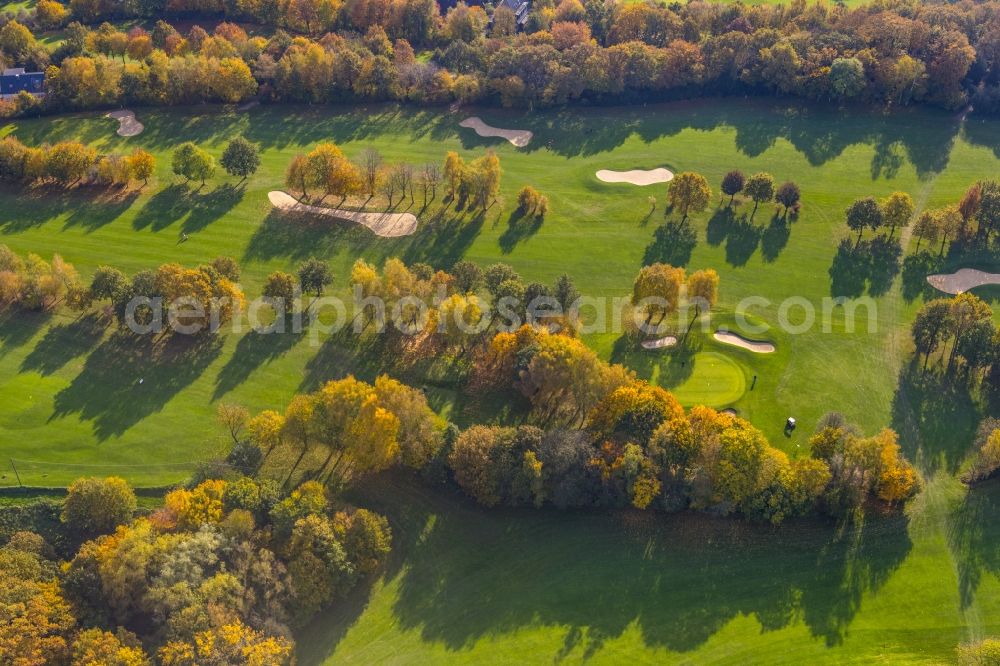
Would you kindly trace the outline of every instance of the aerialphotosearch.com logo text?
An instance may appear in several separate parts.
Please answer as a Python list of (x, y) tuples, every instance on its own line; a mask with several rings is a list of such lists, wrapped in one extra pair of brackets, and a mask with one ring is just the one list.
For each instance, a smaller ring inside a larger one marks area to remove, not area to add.
[[(247, 303), (244, 310), (228, 298), (211, 299), (207, 305), (194, 298), (182, 297), (166, 302), (162, 297), (136, 296), (125, 305), (123, 324), (136, 335), (158, 334), (166, 331), (187, 336), (216, 331), (227, 325), (236, 335), (249, 329), (257, 334), (308, 333), (311, 343), (318, 345), (326, 337), (350, 326), (355, 333), (384, 333), (391, 328), (405, 335), (414, 336), (426, 333), (433, 313), (436, 332), (476, 336), (489, 330), (511, 332), (526, 324), (546, 325), (553, 329), (570, 322), (579, 335), (634, 332), (647, 336), (662, 335), (672, 327), (698, 326), (705, 331), (711, 331), (711, 305), (702, 298), (680, 298), (678, 302), (652, 295), (633, 302), (631, 297), (600, 297), (582, 296), (565, 305), (552, 296), (537, 296), (528, 301), (510, 295), (492, 299), (474, 294), (450, 296), (443, 286), (430, 298), (408, 295), (391, 301), (379, 296), (365, 295), (357, 285), (350, 301), (334, 296), (311, 297), (297, 293), (292, 299), (260, 297)], [(877, 333), (877, 305), (873, 298), (823, 297), (818, 303), (801, 296), (792, 296), (776, 301), (760, 296), (748, 296), (738, 302), (732, 312), (737, 331), (760, 336), (775, 326), (785, 334), (800, 335), (814, 330)]]

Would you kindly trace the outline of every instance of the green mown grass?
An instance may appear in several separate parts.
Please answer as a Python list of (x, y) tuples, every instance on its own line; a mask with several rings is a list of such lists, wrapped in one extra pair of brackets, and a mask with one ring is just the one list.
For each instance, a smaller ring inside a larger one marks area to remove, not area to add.
[[(969, 492), (954, 478), (984, 407), (966, 393), (910, 372), (908, 325), (927, 293), (924, 266), (906, 266), (898, 276), (877, 260), (840, 251), (844, 209), (855, 196), (908, 190), (922, 208), (955, 201), (970, 182), (997, 172), (1000, 125), (922, 109), (887, 115), (759, 101), (710, 100), (626, 109), (585, 109), (531, 113), (471, 110), (496, 127), (529, 127), (536, 139), (525, 151), (457, 128), (461, 115), (378, 106), (350, 109), (277, 107), (238, 114), (209, 107), (186, 110), (137, 110), (146, 132), (123, 140), (100, 114), (26, 120), (0, 126), (30, 144), (76, 137), (109, 151), (144, 147), (159, 156), (158, 177), (147, 187), (111, 198), (49, 190), (0, 189), (0, 241), (20, 252), (61, 253), (86, 276), (106, 262), (134, 272), (169, 260), (194, 265), (224, 253), (242, 260), (246, 293), (255, 296), (266, 274), (314, 254), (329, 259), (337, 276), (334, 292), (344, 296), (350, 264), (359, 256), (378, 262), (391, 255), (447, 267), (459, 259), (511, 262), (526, 279), (550, 281), (566, 271), (587, 296), (627, 297), (633, 277), (643, 263), (665, 261), (721, 272), (721, 298), (706, 329), (696, 326), (678, 349), (653, 353), (638, 349), (618, 332), (585, 336), (602, 357), (629, 365), (643, 378), (677, 389), (682, 399), (732, 405), (791, 455), (801, 452), (814, 422), (825, 412), (837, 409), (869, 431), (891, 424), (925, 476), (926, 487), (902, 517), (872, 518), (858, 528), (794, 522), (775, 530), (730, 519), (621, 512), (483, 511), (445, 492), (396, 476), (372, 484), (353, 501), (387, 513), (395, 531), (394, 561), (370, 588), (299, 635), (303, 663), (580, 662), (839, 662), (940, 663), (952, 660), (956, 643), (1000, 632), (999, 488), (988, 485)], [(30, 484), (56, 486), (82, 474), (118, 473), (141, 485), (167, 485), (227, 446), (212, 416), (219, 401), (240, 402), (253, 409), (282, 407), (292, 394), (353, 371), (366, 379), (393, 365), (390, 352), (340, 334), (311, 343), (309, 336), (228, 334), (209, 341), (175, 343), (165, 355), (112, 335), (94, 315), (62, 312), (0, 316), (0, 444)], [(410, 239), (380, 240), (361, 229), (303, 225), (269, 212), (265, 193), (280, 186), (289, 157), (322, 140), (335, 140), (352, 156), (373, 145), (390, 160), (437, 161), (451, 148), (470, 158), (491, 146), (504, 167), (503, 201), (483, 218), (445, 214)], [(690, 220), (695, 239), (663, 224), (664, 187), (638, 188), (597, 182), (595, 170), (660, 167), (703, 172), (714, 186), (730, 168), (768, 171), (802, 186), (804, 209), (797, 221), (774, 219), (768, 204), (749, 222), (749, 206), (712, 208)], [(169, 151), (188, 138), (217, 154), (239, 132), (263, 146), (262, 170), (241, 187), (220, 176), (202, 188), (180, 186), (169, 174)], [(454, 383), (461, 365), (436, 358), (420, 371), (433, 407), (459, 423), (508, 418), (518, 407), (506, 396), (465, 396)], [(850, 330), (847, 307), (832, 307), (827, 323), (797, 334), (778, 327), (780, 301), (799, 295), (821, 310), (823, 297), (863, 294), (874, 297)], [(739, 331), (734, 308), (748, 295), (767, 298), (750, 319), (771, 328), (752, 337), (774, 341), (778, 351), (762, 355), (719, 344), (710, 335), (721, 326)], [(509, 225), (515, 192), (529, 182), (551, 200), (551, 213), (539, 228)], [(942, 259), (943, 267), (997, 265), (990, 256)], [(781, 431), (787, 415), (803, 424), (786, 438)], [(11, 470), (0, 483), (14, 485)]]
[[(662, 261), (720, 270), (721, 296), (707, 333), (694, 335), (683, 351), (655, 354), (636, 349), (615, 332), (585, 337), (606, 358), (631, 365), (640, 377), (677, 387), (686, 373), (699, 374), (698, 350), (723, 354), (759, 383), (732, 404), (781, 446), (794, 453), (822, 413), (838, 409), (870, 431), (888, 424), (904, 426), (912, 411), (912, 395), (895, 399), (908, 344), (907, 325), (922, 298), (922, 273), (897, 276), (838, 257), (845, 207), (856, 196), (906, 190), (924, 207), (953, 201), (972, 180), (996, 171), (999, 123), (961, 121), (945, 112), (913, 110), (888, 115), (760, 101), (724, 99), (620, 109), (578, 109), (534, 113), (470, 110), (497, 127), (529, 127), (536, 138), (524, 151), (456, 126), (463, 115), (388, 106), (337, 108), (261, 107), (242, 114), (214, 107), (170, 110), (137, 109), (146, 132), (130, 140), (115, 135), (116, 123), (96, 113), (16, 121), (0, 127), (31, 145), (75, 137), (105, 150), (147, 149), (158, 155), (158, 176), (146, 187), (115, 195), (8, 188), (0, 191), (4, 204), (0, 240), (19, 252), (60, 253), (87, 275), (106, 262), (132, 272), (172, 260), (193, 266), (225, 253), (243, 262), (245, 292), (255, 297), (266, 274), (315, 254), (330, 260), (337, 278), (334, 292), (345, 297), (350, 264), (359, 256), (380, 263), (390, 255), (447, 267), (462, 257), (483, 264), (507, 260), (528, 280), (552, 281), (564, 271), (574, 277), (583, 294), (600, 297), (625, 297), (641, 264)], [(155, 354), (108, 334), (92, 314), (5, 314), (0, 321), (0, 431), (9, 458), (67, 465), (42, 468), (31, 482), (46, 486), (67, 482), (91, 465), (117, 470), (138, 484), (158, 485), (182, 478), (194, 462), (214, 455), (225, 445), (211, 416), (220, 401), (240, 402), (253, 409), (280, 407), (295, 393), (351, 371), (368, 379), (392, 364), (339, 339), (311, 341), (308, 336), (229, 334), (214, 340), (173, 345), (168, 355)], [(502, 202), (483, 217), (447, 213), (409, 239), (380, 239), (359, 228), (301, 225), (269, 211), (266, 192), (280, 187), (290, 156), (323, 140), (335, 140), (351, 156), (372, 145), (389, 160), (438, 161), (449, 148), (471, 158), (492, 147), (500, 155), (504, 172)], [(802, 185), (804, 209), (798, 220), (782, 221), (767, 204), (749, 221), (750, 206), (713, 207), (691, 219), (692, 237), (664, 224), (665, 188), (602, 184), (593, 175), (598, 170), (660, 167), (703, 172), (714, 186), (728, 169), (766, 170)], [(169, 173), (169, 152), (183, 140), (194, 140), (218, 156), (228, 140), (241, 132), (263, 148), (262, 170), (243, 185), (219, 175), (204, 187), (184, 186)], [(799, 335), (777, 329), (779, 302), (790, 296), (803, 296), (820, 312), (824, 296), (872, 294), (874, 310), (860, 307), (854, 332), (847, 331), (843, 308), (833, 308), (828, 333), (819, 324)], [(777, 343), (776, 354), (758, 355), (715, 343), (708, 334), (720, 325), (734, 327), (733, 308), (746, 296), (762, 296), (771, 302), (751, 314), (771, 329), (760, 335)], [(551, 198), (551, 212), (541, 226), (510, 225), (515, 192), (529, 182)], [(443, 377), (436, 405), (458, 421), (484, 404), (458, 396)], [(808, 426), (786, 440), (781, 431), (787, 415)], [(694, 354), (681, 376), (675, 367), (680, 354)], [(979, 407), (969, 403), (961, 417), (974, 418)], [(950, 445), (934, 441), (937, 457)], [(659, 200), (650, 213), (649, 195)]]
[(862, 524), (848, 527), (792, 521), (774, 529), (731, 519), (692, 514), (665, 516), (631, 511), (585, 512), (482, 510), (447, 492), (429, 490), (423, 482), (392, 476), (369, 484), (352, 500), (388, 514), (394, 531), (394, 551), (389, 567), (370, 587), (304, 629), (299, 650), (301, 664), (390, 663), (762, 663), (950, 663), (957, 643), (1000, 631), (998, 535), (1000, 488), (994, 484), (969, 495), (950, 477), (940, 475), (903, 517), (871, 517)]

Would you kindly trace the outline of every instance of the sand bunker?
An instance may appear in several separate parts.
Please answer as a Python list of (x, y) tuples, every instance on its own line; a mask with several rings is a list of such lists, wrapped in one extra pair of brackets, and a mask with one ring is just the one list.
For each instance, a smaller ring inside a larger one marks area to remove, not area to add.
[(267, 196), (274, 207), (280, 210), (296, 213), (308, 213), (322, 215), (345, 221), (356, 223), (366, 227), (378, 236), (387, 237), (399, 237), (413, 234), (417, 228), (418, 220), (412, 213), (382, 213), (353, 211), (313, 206), (300, 203), (293, 197), (282, 191), (271, 191)]
[(460, 122), (459, 126), (473, 129), (480, 137), (500, 137), (507, 140), (516, 147), (523, 147), (527, 146), (533, 136), (533, 132), (526, 130), (512, 130), (497, 128), (490, 126), (477, 117), (470, 117)]
[(117, 134), (124, 137), (130, 137), (138, 135), (144, 130), (144, 126), (136, 120), (134, 112), (127, 110), (121, 110), (108, 113), (107, 117), (118, 120), (119, 124)]
[(672, 180), (674, 176), (672, 172), (664, 168), (658, 168), (650, 170), (632, 170), (623, 172), (610, 170), (600, 170), (596, 172), (596, 176), (599, 180), (610, 183), (627, 183), (639, 186), (644, 186), (661, 183), (668, 182)]
[(720, 329), (712, 336), (717, 340), (723, 343), (739, 347), (757, 353), (771, 353), (777, 349), (773, 343), (748, 340), (736, 334), (726, 330)]
[(668, 336), (657, 339), (645, 341), (640, 344), (645, 349), (652, 350), (671, 347), (677, 344), (677, 338), (673, 336)]
[(952, 294), (959, 294), (979, 286), (995, 284), (1000, 284), (1000, 274), (986, 272), (975, 269), (964, 268), (950, 274), (939, 274), (927, 276), (928, 283), (935, 288), (945, 293)]

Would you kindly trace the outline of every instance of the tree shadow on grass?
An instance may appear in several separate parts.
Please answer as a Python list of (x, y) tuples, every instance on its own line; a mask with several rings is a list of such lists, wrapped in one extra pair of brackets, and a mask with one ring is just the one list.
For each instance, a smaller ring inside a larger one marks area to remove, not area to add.
[(658, 227), (654, 232), (653, 239), (646, 249), (643, 260), (643, 265), (650, 265), (654, 263), (664, 263), (679, 267), (687, 266), (697, 242), (696, 232), (688, 222), (671, 220)]
[(35, 311), (12, 309), (0, 312), (0, 356), (23, 345), (52, 319), (52, 311)]
[(944, 258), (935, 253), (925, 250), (907, 256), (903, 261), (901, 274), (902, 288), (902, 295), (907, 302), (911, 302), (920, 296), (925, 300), (944, 295), (927, 282), (927, 276), (940, 272), (945, 264)]
[(187, 233), (197, 232), (227, 213), (241, 201), (245, 193), (245, 182), (238, 185), (226, 183), (206, 191), (204, 187), (174, 183), (152, 195), (133, 220), (133, 227), (137, 230), (148, 228), (154, 231), (159, 231), (184, 218), (181, 231)]
[(896, 275), (900, 272), (900, 261), (902, 249), (898, 240), (883, 235), (858, 243), (849, 238), (842, 239), (829, 271), (831, 282), (831, 295), (835, 297), (858, 297), (866, 292), (873, 297), (885, 294), (891, 287)]
[(98, 344), (106, 332), (107, 320), (96, 313), (90, 313), (70, 323), (50, 327), (42, 338), (24, 359), (21, 366), (21, 371), (35, 371), (47, 376), (57, 371), (73, 359), (86, 354)]
[(786, 246), (790, 237), (790, 227), (785, 217), (775, 214), (772, 218), (769, 225), (763, 232), (761, 236), (761, 251), (764, 261), (769, 263), (775, 261)]
[[(634, 371), (639, 379), (650, 381), (656, 374), (656, 384), (669, 388), (678, 385), (690, 377), (694, 370), (694, 356), (701, 348), (700, 342), (691, 336), (684, 337), (675, 347), (650, 350), (642, 348), (639, 340), (622, 334), (613, 344), (610, 361), (625, 366)], [(663, 336), (672, 335), (682, 339), (683, 331), (676, 333), (663, 332)]]
[(963, 610), (973, 605), (984, 574), (1000, 577), (1000, 549), (996, 546), (1000, 538), (1000, 481), (992, 479), (973, 486), (967, 492), (964, 500), (955, 513), (949, 532), (949, 544), (957, 564), (958, 574), (960, 606)]
[[(352, 493), (349, 500), (387, 515), (394, 533), (393, 555), (385, 579), (399, 586), (392, 611), (402, 631), (418, 631), (422, 639), (455, 651), (467, 649), (479, 640), (541, 627), (554, 631), (565, 628), (565, 644), (553, 654), (536, 656), (555, 659), (574, 653), (593, 655), (606, 643), (637, 627), (646, 646), (687, 652), (697, 649), (735, 618), (752, 615), (766, 632), (778, 630), (800, 620), (827, 645), (841, 644), (865, 596), (881, 588), (911, 550), (906, 516), (870, 517), (861, 523), (837, 527), (817, 521), (790, 521), (777, 529), (730, 518), (717, 518), (690, 512), (666, 515), (651, 511), (582, 511), (482, 509), (445, 490), (438, 492), (397, 473), (378, 477)], [(326, 643), (323, 658), (335, 647)]]
[(223, 342), (220, 336), (209, 335), (189, 336), (178, 335), (158, 341), (151, 336), (137, 336), (127, 332), (116, 332), (93, 351), (87, 358), (79, 375), (55, 396), (55, 409), (49, 421), (76, 413), (83, 420), (92, 421), (95, 435), (101, 441), (113, 436), (118, 436), (152, 414), (159, 411), (177, 394), (196, 380), (220, 354)]
[(303, 260), (309, 257), (327, 257), (332, 254), (336, 243), (347, 235), (350, 230), (346, 223), (339, 223), (328, 218), (283, 212), (272, 209), (255, 232), (244, 252), (243, 261), (267, 260), (279, 257), (285, 257), (295, 260)]
[(891, 427), (899, 434), (902, 447), (907, 458), (920, 464), (925, 470), (955, 472), (966, 455), (975, 435), (975, 431), (982, 415), (966, 383), (933, 371), (922, 371), (919, 362), (913, 360), (901, 371), (892, 403), (892, 416)]
[[(38, 226), (64, 215), (63, 230), (80, 226), (88, 233), (95, 231), (114, 221), (133, 205), (140, 193), (137, 189), (106, 188), (93, 186), (69, 189), (59, 186), (40, 186), (32, 188), (19, 188), (10, 192), (11, 200), (17, 202), (0, 221), (0, 231), (6, 234), (19, 233)], [(1, 195), (15, 188), (0, 188)]]
[(709, 221), (706, 230), (706, 236), (709, 244), (716, 246), (726, 241), (726, 260), (730, 265), (737, 267), (745, 265), (756, 249), (762, 238), (762, 230), (752, 222), (746, 212), (739, 214), (730, 206), (716, 209)]
[(536, 233), (542, 227), (543, 217), (536, 215), (526, 215), (521, 208), (517, 208), (511, 214), (507, 222), (505, 229), (498, 239), (501, 250), (505, 255), (511, 253), (519, 243), (525, 241)]
[(230, 359), (217, 375), (212, 400), (214, 402), (246, 381), (254, 371), (263, 365), (268, 364), (285, 354), (297, 344), (305, 334), (305, 330), (296, 332), (289, 325), (284, 331), (264, 332), (250, 331), (241, 337)]

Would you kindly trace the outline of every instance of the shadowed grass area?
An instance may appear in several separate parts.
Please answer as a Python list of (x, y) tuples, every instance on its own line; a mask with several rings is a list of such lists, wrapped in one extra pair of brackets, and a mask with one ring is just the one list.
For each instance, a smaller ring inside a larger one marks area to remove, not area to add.
[[(460, 498), (399, 474), (374, 480), (349, 499), (387, 514), (395, 534), (391, 565), (370, 591), (354, 597), (307, 628), (299, 649), (302, 663), (478, 663), (482, 661), (530, 663), (578, 662), (737, 663), (837, 663), (885, 659), (903, 664), (949, 661), (962, 632), (949, 622), (960, 623), (955, 573), (932, 564), (950, 556), (941, 534), (948, 524), (959, 525), (978, 509), (952, 500), (916, 516), (872, 516), (862, 524), (841, 526), (811, 521), (791, 522), (775, 529), (697, 514), (666, 516), (630, 511), (483, 510)], [(997, 569), (988, 549), (1000, 526), (992, 517), (976, 527), (971, 543), (960, 544), (960, 577), (983, 576), (985, 587), (995, 589)]]

